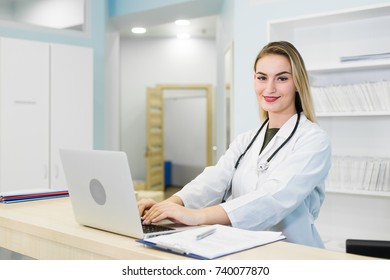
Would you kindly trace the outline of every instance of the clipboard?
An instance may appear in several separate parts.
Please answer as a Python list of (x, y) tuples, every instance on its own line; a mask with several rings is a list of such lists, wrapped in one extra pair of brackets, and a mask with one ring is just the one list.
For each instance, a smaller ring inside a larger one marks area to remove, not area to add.
[(196, 259), (203, 260), (211, 260), (209, 259), (196, 254), (190, 252), (185, 250), (186, 249), (178, 248), (173, 246), (157, 244), (149, 241), (139, 239), (135, 241), (138, 242), (148, 247), (150, 247), (158, 250), (167, 252), (179, 255), (182, 255)]
[[(206, 226), (170, 234), (166, 235), (162, 235), (154, 237), (136, 241), (146, 246), (156, 249), (201, 260), (210, 260), (222, 257), (228, 255), (281, 240), (287, 238), (281, 232), (265, 231), (253, 231), (240, 229), (222, 225), (214, 225), (210, 226)], [(206, 233), (212, 232), (211, 235)]]

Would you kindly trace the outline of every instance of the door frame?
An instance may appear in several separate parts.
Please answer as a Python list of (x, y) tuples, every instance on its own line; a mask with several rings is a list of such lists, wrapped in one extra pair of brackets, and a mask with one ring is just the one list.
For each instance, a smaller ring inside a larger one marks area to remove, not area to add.
[(181, 84), (158, 84), (157, 86), (162, 94), (164, 90), (205, 90), (206, 94), (206, 117), (207, 121), (206, 126), (206, 165), (209, 166), (213, 164), (213, 112), (212, 108), (213, 104), (212, 87), (210, 84), (187, 84), (189, 85)]
[[(161, 127), (161, 133), (159, 133), (159, 137), (164, 137), (164, 124), (163, 126), (164, 110), (163, 102), (164, 96), (164, 90), (204, 90), (206, 98), (206, 166), (213, 165), (213, 105), (212, 86), (208, 84), (190, 84), (186, 85), (180, 84), (158, 84), (154, 87), (147, 87), (147, 93), (152, 91), (159, 94), (162, 100), (161, 115), (162, 120)], [(145, 154), (146, 160), (146, 189), (159, 191), (164, 190), (164, 150), (164, 145), (163, 140), (160, 145), (162, 150), (162, 159), (153, 158), (149, 145), (152, 141), (148, 138), (151, 135), (148, 130), (150, 119), (149, 112), (147, 109), (147, 132), (146, 130), (147, 138), (147, 142)], [(149, 106), (147, 101), (147, 107)], [(155, 167), (152, 171), (153, 166)]]

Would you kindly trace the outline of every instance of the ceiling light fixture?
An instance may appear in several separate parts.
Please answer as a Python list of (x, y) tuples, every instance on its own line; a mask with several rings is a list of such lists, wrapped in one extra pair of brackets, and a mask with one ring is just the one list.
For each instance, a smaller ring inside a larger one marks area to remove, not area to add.
[(185, 26), (190, 24), (190, 21), (189, 20), (185, 20), (181, 19), (183, 20), (176, 20), (175, 23), (176, 25), (181, 26)]
[(131, 29), (132, 33), (138, 34), (142, 34), (146, 32), (146, 29), (142, 27), (135, 27)]

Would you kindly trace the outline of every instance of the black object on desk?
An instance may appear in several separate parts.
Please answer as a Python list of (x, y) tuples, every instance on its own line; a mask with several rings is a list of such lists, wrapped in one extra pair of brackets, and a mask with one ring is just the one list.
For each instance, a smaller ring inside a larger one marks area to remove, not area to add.
[(361, 255), (380, 258), (390, 259), (390, 241), (378, 240), (373, 240), (353, 239), (347, 239), (346, 242), (346, 252), (348, 253)]

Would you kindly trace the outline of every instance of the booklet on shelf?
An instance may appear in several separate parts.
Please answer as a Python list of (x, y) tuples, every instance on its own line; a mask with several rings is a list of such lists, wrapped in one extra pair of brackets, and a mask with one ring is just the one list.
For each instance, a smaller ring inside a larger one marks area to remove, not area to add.
[(358, 191), (381, 192), (390, 192), (390, 158), (384, 158), (360, 157), (338, 156), (333, 156), (332, 162), (332, 166), (326, 181), (326, 186), (334, 190)]
[(387, 53), (381, 53), (365, 54), (361, 55), (345, 56), (341, 56), (340, 59), (341, 62), (358, 61), (365, 60), (384, 59), (389, 59), (390, 57), (390, 53), (386, 52)]
[(378, 81), (376, 82), (368, 82), (356, 84), (346, 85), (313, 86), (311, 88), (313, 98), (313, 102), (317, 112), (322, 113), (343, 112), (348, 113), (355, 112), (353, 113), (372, 112), (390, 112), (390, 81)]

